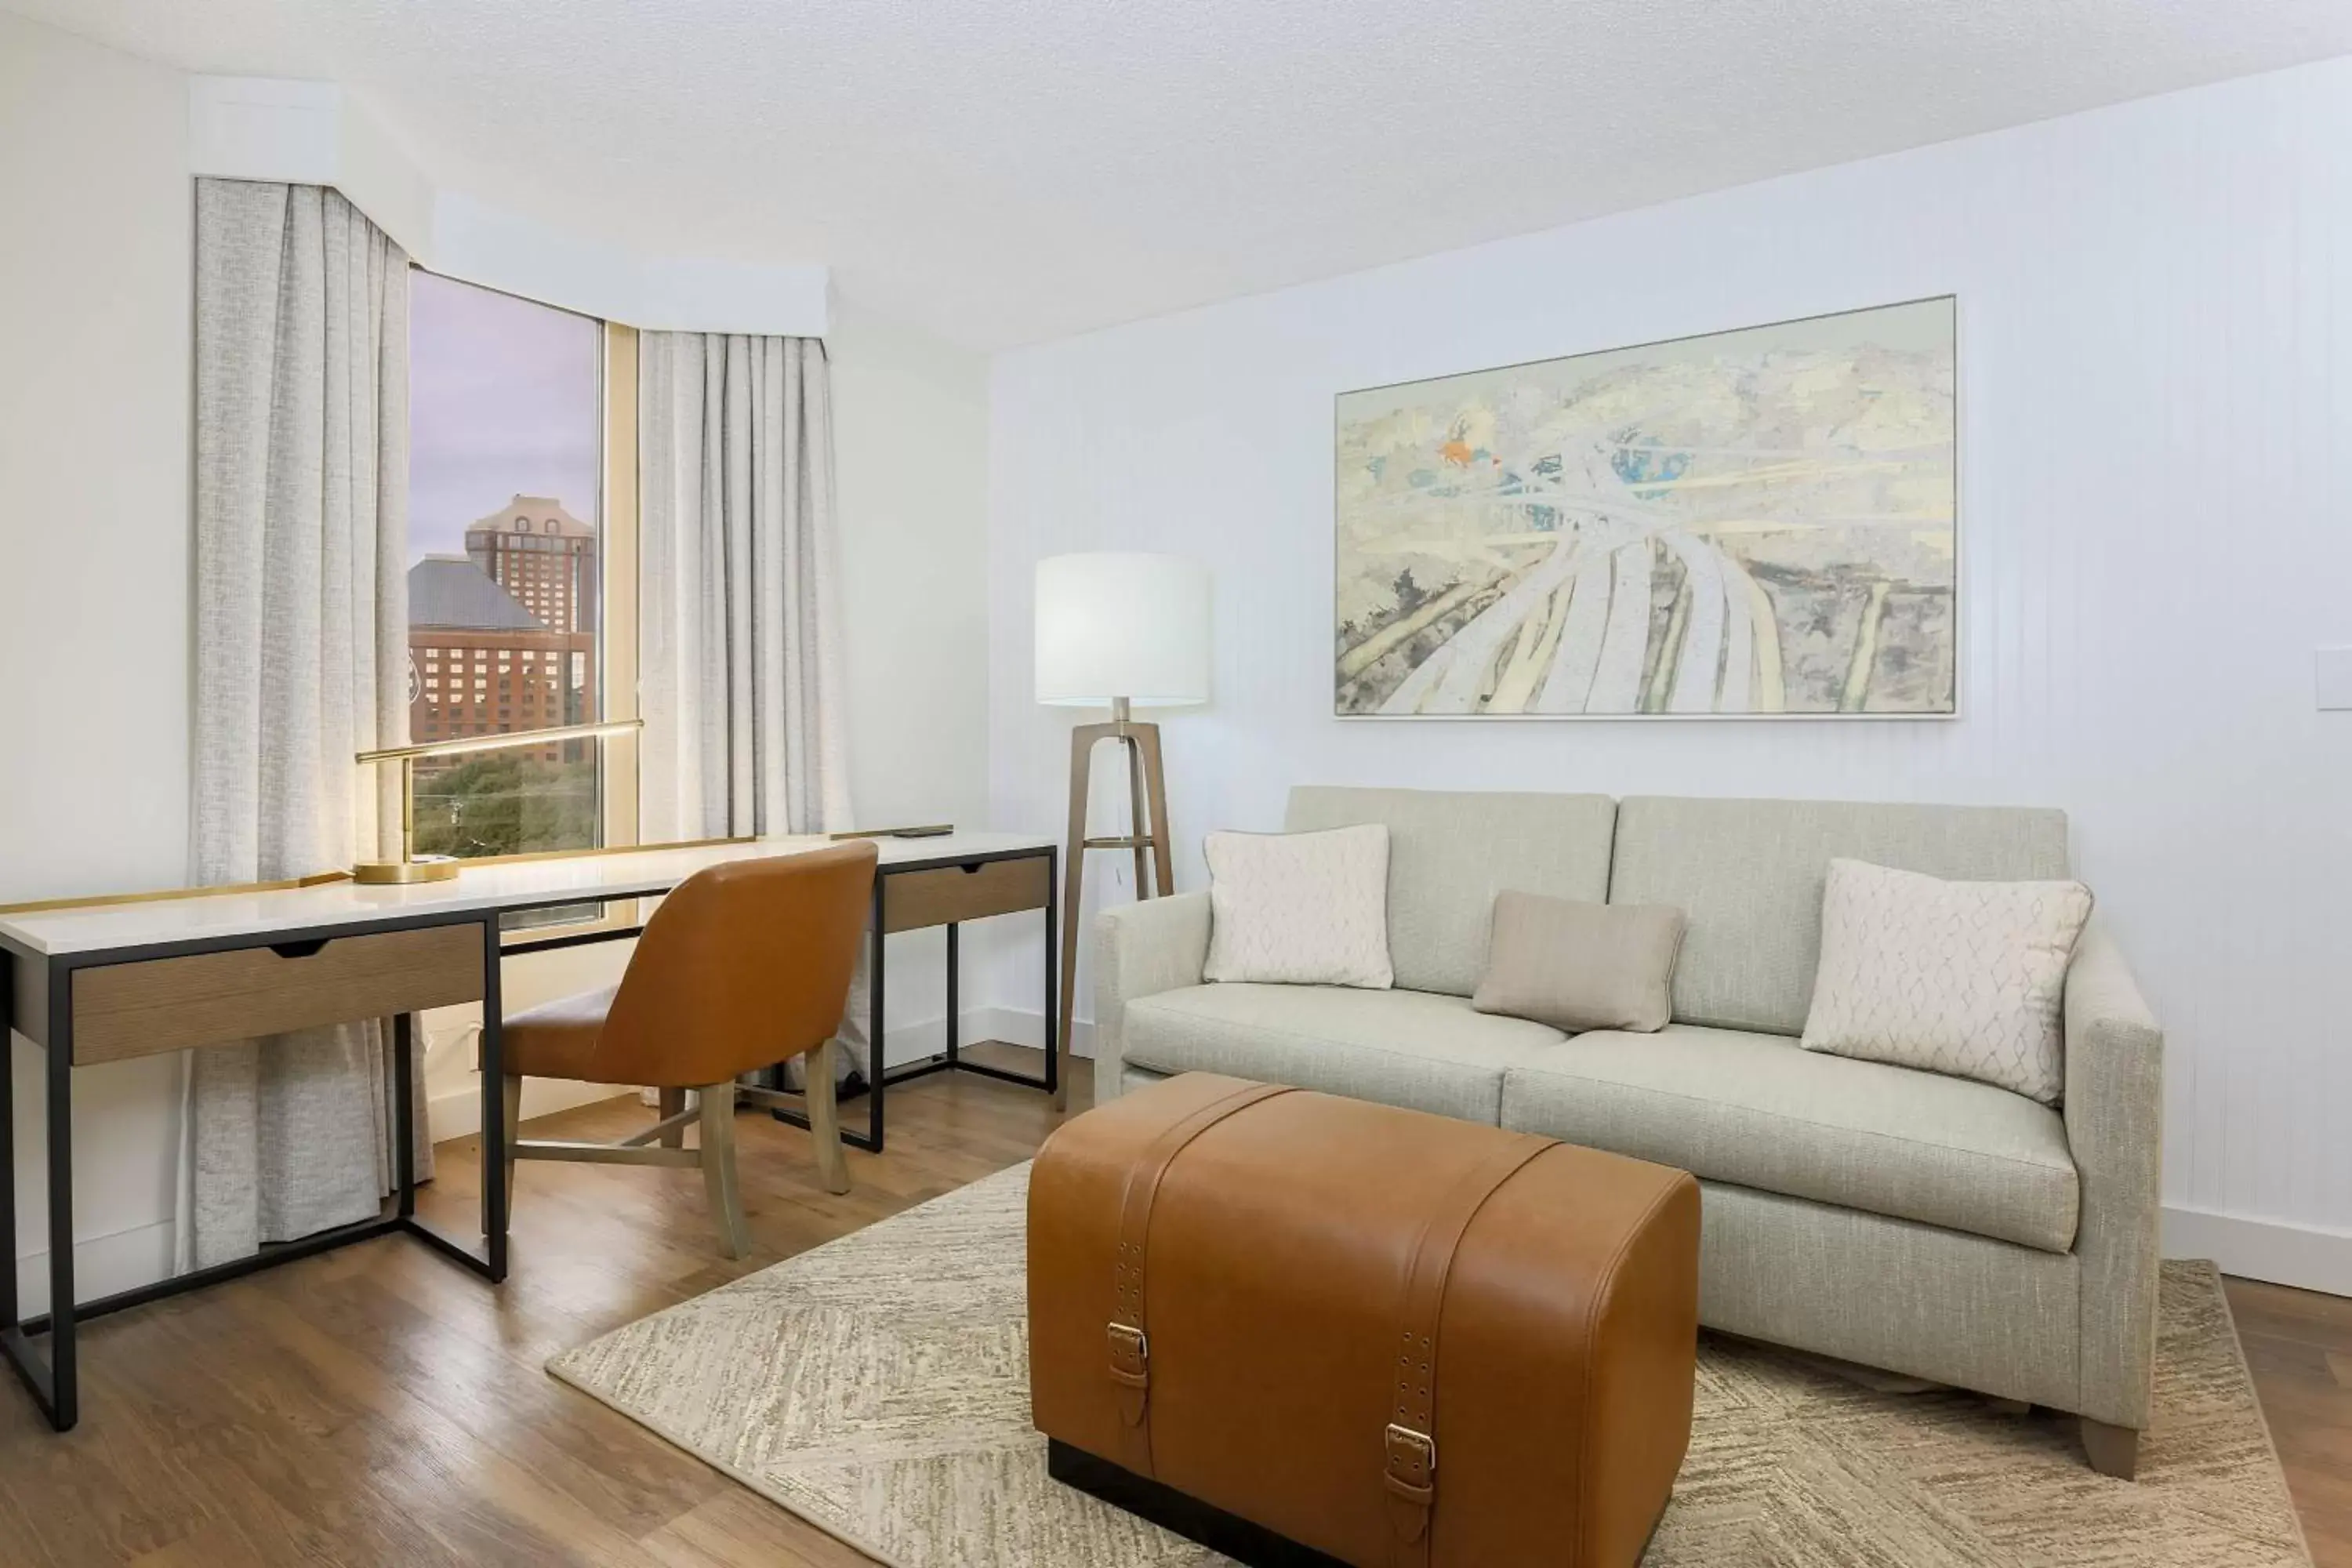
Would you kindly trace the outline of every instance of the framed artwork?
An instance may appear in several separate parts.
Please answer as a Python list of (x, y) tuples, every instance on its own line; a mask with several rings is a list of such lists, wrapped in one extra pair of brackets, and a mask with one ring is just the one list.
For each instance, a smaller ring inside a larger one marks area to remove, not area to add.
[(1336, 403), (1335, 709), (1347, 717), (1948, 717), (1956, 713), (1958, 575), (1955, 300), (1945, 297), (1341, 394)]

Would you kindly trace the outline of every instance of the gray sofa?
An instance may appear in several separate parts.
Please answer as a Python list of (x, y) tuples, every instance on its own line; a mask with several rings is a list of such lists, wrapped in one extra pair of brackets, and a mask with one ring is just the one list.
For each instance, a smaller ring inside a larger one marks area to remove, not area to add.
[[(2064, 816), (2046, 810), (1812, 802), (1298, 788), (1289, 801), (1291, 831), (1384, 822), (1391, 834), (1388, 914), (1394, 991), (1201, 983), (1211, 919), (1205, 892), (1115, 908), (1097, 923), (1095, 1072), (1099, 1098), (1190, 1069), (1297, 1085), (1561, 1138), (1691, 1170), (1705, 1186), (1701, 1321), (1715, 1329), (2079, 1415), (2093, 1464), (2128, 1476), (2148, 1413), (2158, 1272), (2162, 1037), (2119, 952), (2095, 917), (2070, 970), (2064, 1001), (2065, 1098), (2058, 1110), (1985, 1084), (1801, 1049), (1816, 957), (1826, 862), (1840, 855), (1954, 879), (2050, 879), (2069, 874)], [(1660, 1034), (1578, 1034), (1472, 1010), (1494, 894), (1507, 888), (1589, 900), (1674, 904), (1689, 925), (1674, 981), (1674, 1022)]]

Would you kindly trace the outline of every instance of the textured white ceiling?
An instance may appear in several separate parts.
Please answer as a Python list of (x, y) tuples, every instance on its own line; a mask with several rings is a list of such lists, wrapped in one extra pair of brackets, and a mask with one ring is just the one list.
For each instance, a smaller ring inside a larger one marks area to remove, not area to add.
[(844, 295), (981, 349), (1034, 341), (1739, 184), (2352, 50), (2352, 5), (2339, 0), (0, 0), (6, 7), (189, 70), (333, 79), (367, 103), (438, 184), (625, 246), (743, 260), (826, 262)]

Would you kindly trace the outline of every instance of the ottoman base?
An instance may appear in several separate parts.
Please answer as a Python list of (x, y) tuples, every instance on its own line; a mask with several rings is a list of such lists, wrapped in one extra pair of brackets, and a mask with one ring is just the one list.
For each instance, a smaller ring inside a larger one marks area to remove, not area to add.
[[(1346, 1563), (1057, 1439), (1048, 1439), (1048, 1477), (1236, 1561), (1245, 1568), (1350, 1568)], [(1643, 1556), (1664, 1518), (1663, 1507), (1645, 1541)]]
[(1080, 1490), (1189, 1540), (1220, 1552), (1248, 1568), (1349, 1568), (1345, 1563), (1060, 1440), (1048, 1439), (1048, 1475), (1055, 1480)]

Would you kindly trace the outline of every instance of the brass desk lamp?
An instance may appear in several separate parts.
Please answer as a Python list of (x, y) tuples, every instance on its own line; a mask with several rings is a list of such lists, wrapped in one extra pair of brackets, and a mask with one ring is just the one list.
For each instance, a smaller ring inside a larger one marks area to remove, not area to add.
[(521, 731), (468, 736), (415, 745), (362, 752), (354, 759), (362, 765), (397, 762), (401, 769), (401, 859), (360, 862), (352, 868), (352, 880), (358, 884), (383, 885), (430, 882), (455, 879), (464, 862), (453, 857), (415, 855), (415, 764), (419, 760), (598, 738), (634, 731), (644, 727), (640, 718)]

